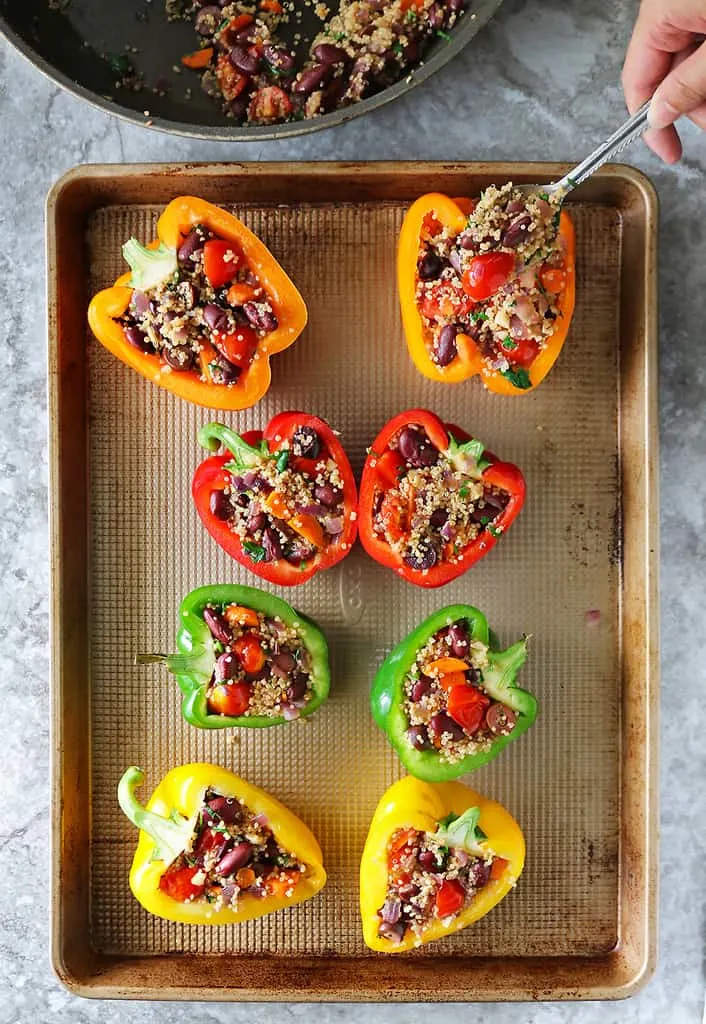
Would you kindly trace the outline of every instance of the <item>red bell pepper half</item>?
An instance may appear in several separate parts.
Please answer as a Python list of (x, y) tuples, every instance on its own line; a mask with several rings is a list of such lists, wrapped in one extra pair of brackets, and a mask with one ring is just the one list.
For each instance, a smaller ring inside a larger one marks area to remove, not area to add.
[(263, 431), (250, 431), (240, 435), (222, 424), (210, 423), (199, 430), (198, 443), (215, 453), (222, 444), (227, 451), (207, 458), (195, 471), (191, 492), (199, 515), (209, 533), (228, 554), (263, 579), (284, 586), (298, 585), (342, 560), (350, 552), (357, 535), (357, 488), (348, 457), (333, 430), (321, 418), (290, 410), (274, 417)]
[(443, 423), (434, 413), (416, 408), (399, 414), (387, 423), (372, 444), (364, 466), (360, 492), (360, 537), (364, 548), (373, 559), (397, 572), (406, 581), (428, 588), (439, 587), (460, 576), (492, 549), (520, 512), (525, 498), (525, 481), (517, 466), (500, 460), (459, 427)]

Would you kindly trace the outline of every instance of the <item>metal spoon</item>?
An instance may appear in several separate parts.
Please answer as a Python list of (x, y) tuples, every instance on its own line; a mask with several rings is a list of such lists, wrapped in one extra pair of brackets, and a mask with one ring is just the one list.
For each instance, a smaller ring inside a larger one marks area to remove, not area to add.
[(580, 163), (558, 181), (547, 185), (532, 185), (518, 186), (519, 190), (528, 196), (540, 192), (549, 196), (553, 196), (561, 202), (569, 192), (589, 178), (594, 172), (642, 134), (647, 126), (647, 118), (650, 102), (649, 100), (605, 141)]

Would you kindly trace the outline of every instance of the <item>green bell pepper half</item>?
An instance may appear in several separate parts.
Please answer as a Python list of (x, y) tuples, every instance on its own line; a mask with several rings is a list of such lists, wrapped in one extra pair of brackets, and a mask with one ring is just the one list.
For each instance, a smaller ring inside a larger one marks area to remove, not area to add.
[[(516, 677), (527, 656), (527, 640), (523, 639), (504, 651), (493, 649), (497, 644), (484, 615), (474, 606), (458, 604), (445, 607), (428, 617), (395, 648), (380, 666), (373, 683), (371, 695), (371, 708), (376, 723), (388, 738), (408, 772), (423, 781), (446, 782), (473, 771), (489, 762), (533, 724), (539, 708), (535, 696), (516, 685)], [(436, 750), (417, 750), (407, 737), (409, 723), (404, 710), (404, 683), (414, 664), (418, 652), (435, 633), (458, 621), (466, 621), (470, 639), (480, 641), (490, 647), (488, 652), (489, 666), (482, 671), (481, 685), (489, 697), (510, 707), (517, 715), (516, 725), (508, 735), (494, 737), (490, 749), (470, 755), (455, 763), (444, 762)]]
[(197, 588), (186, 595), (181, 602), (179, 613), (181, 623), (176, 640), (177, 653), (168, 655), (158, 654), (137, 654), (135, 664), (161, 663), (174, 675), (183, 694), (182, 714), (187, 722), (200, 728), (213, 729), (233, 727), (260, 728), (286, 723), (285, 716), (245, 715), (235, 717), (209, 713), (206, 695), (213, 676), (215, 662), (219, 654), (215, 639), (203, 617), (206, 606), (220, 607), (234, 604), (246, 607), (272, 618), (278, 618), (287, 625), (295, 628), (311, 658), (310, 681), (312, 696), (300, 711), (299, 718), (311, 715), (327, 698), (330, 686), (330, 673), (327, 641), (317, 625), (280, 598), (254, 587), (234, 584), (222, 584)]

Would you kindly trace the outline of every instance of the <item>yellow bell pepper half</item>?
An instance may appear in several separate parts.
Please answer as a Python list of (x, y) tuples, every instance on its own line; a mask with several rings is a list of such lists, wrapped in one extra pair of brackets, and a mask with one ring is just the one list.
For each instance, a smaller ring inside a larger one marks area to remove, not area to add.
[[(136, 899), (149, 912), (165, 919), (190, 924), (230, 924), (261, 917), (312, 898), (324, 887), (326, 880), (319, 844), (307, 826), (278, 800), (223, 768), (203, 762), (176, 767), (168, 773), (154, 791), (145, 808), (135, 798), (135, 790), (143, 781), (144, 773), (137, 767), (128, 768), (118, 786), (118, 798), (122, 811), (141, 830), (129, 877), (130, 887)], [(261, 897), (247, 893), (241, 893), (236, 908), (228, 907), (215, 911), (204, 898), (181, 903), (160, 889), (160, 881), (168, 867), (184, 850), (195, 829), (198, 813), (208, 788), (225, 797), (237, 797), (255, 814), (263, 813), (277, 843), (307, 868), (289, 894), (272, 894)]]
[[(524, 867), (525, 843), (521, 829), (508, 812), (499, 804), (486, 798), (459, 782), (430, 784), (408, 775), (392, 785), (383, 795), (374, 814), (362, 856), (360, 871), (360, 903), (364, 941), (374, 951), (389, 953), (404, 952), (454, 933), (477, 921), (501, 901), (516, 883)], [(401, 942), (396, 944), (378, 934), (380, 919), (378, 913), (386, 900), (388, 889), (388, 842), (397, 829), (409, 828), (434, 833), (448, 814), (460, 815), (472, 807), (480, 808), (478, 824), (487, 837), (479, 843), (481, 848), (506, 862), (476, 895), (465, 909), (452, 919), (433, 919), (420, 937), (408, 929)]]

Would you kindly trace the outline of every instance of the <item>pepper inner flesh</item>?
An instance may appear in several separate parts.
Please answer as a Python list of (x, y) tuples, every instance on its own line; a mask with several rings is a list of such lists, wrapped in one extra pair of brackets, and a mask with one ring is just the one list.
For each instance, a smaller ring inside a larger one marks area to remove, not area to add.
[(390, 479), (381, 480), (373, 504), (373, 529), (407, 565), (422, 572), (438, 564), (462, 562), (465, 548), (486, 528), (495, 529), (492, 525), (509, 503), (510, 494), (484, 482), (479, 473), (471, 475), (453, 464), (446, 454), (435, 448), (422, 426), (407, 426), (393, 439), (378, 463), (378, 476), (383, 462), (389, 462), (384, 471), (393, 470)]
[(211, 512), (229, 526), (240, 538), (244, 551), (254, 563), (284, 561), (302, 567), (316, 557), (320, 551), (340, 544), (344, 525), (344, 488), (339, 467), (328, 451), (321, 436), (313, 427), (297, 427), (291, 439), (283, 438), (277, 441), (277, 451), (263, 457), (257, 466), (248, 470), (236, 469), (230, 472), (229, 481), (225, 489), (211, 492)]
[(279, 326), (271, 298), (236, 243), (220, 239), (204, 225), (197, 225), (185, 237), (177, 253), (176, 268), (166, 280), (143, 291), (134, 288), (128, 309), (118, 320), (129, 344), (145, 353), (159, 355), (164, 372), (188, 372), (197, 374), (203, 382), (226, 386), (234, 385), (258, 355), (258, 345)]
[(203, 617), (213, 637), (217, 655), (212, 678), (206, 694), (208, 713), (237, 717), (258, 716), (296, 718), (313, 696), (311, 657), (297, 629), (279, 618), (270, 618), (255, 610), (235, 605), (209, 605), (203, 610)]
[(460, 914), (490, 879), (495, 858), (490, 850), (475, 855), (462, 848), (449, 847), (435, 834), (411, 828), (400, 828), (393, 833), (388, 842), (388, 885), (385, 902), (378, 912), (379, 920), (378, 935), (394, 944), (400, 944), (410, 932), (420, 941), (429, 925), (436, 920), (450, 922)]
[(160, 879), (159, 888), (178, 903), (196, 902), (210, 904), (214, 912), (227, 907), (236, 909), (241, 895), (245, 894), (260, 898), (271, 896), (291, 896), (307, 868), (279, 845), (263, 814), (254, 814), (241, 800), (209, 789), (205, 793), (197, 816), (195, 829), (187, 847), (168, 867)]
[(473, 338), (489, 369), (499, 371), (520, 388), (530, 387), (528, 371), (555, 330), (555, 322), (561, 314), (556, 301), (566, 282), (566, 253), (558, 229), (560, 212), (558, 198), (544, 193), (529, 198), (510, 184), (488, 187), (469, 215), (467, 226), (460, 234), (453, 234), (431, 213), (424, 219), (417, 266), (416, 303), (423, 321), (430, 357), (437, 366), (449, 366), (458, 355), (456, 339), (460, 333)]
[(454, 764), (471, 755), (488, 751), (497, 737), (509, 735), (517, 724), (517, 715), (513, 709), (489, 696), (483, 686), (483, 674), (489, 663), (488, 646), (481, 641), (472, 639), (465, 621), (459, 620), (436, 632), (417, 653), (413, 667), (404, 682), (404, 713), (408, 722), (407, 741), (417, 750), (437, 750), (442, 761)]

